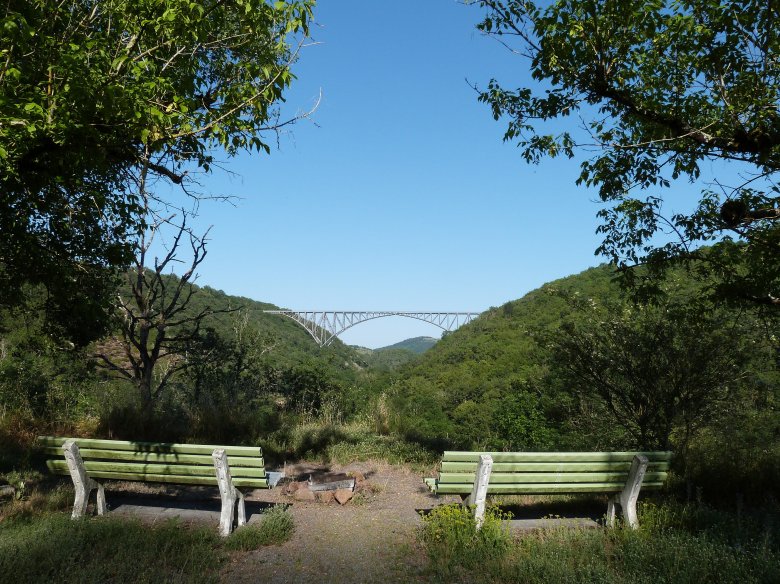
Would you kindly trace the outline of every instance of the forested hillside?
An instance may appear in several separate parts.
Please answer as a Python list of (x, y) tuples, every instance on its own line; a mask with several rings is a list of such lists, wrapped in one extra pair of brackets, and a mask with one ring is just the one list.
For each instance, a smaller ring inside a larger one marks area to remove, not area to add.
[[(46, 295), (35, 289), (28, 290), (28, 302), (21, 308), (0, 312), (0, 400), (5, 412), (12, 412), (40, 431), (47, 429), (119, 437), (182, 440), (196, 436), (213, 440), (220, 438), (251, 442), (277, 428), (285, 412), (315, 416), (327, 410), (342, 416), (355, 412), (363, 397), (356, 395), (358, 381), (367, 379), (365, 364), (356, 351), (337, 340), (330, 347), (320, 348), (302, 327), (286, 318), (261, 312), (278, 307), (244, 298), (232, 297), (211, 288), (194, 286), (186, 308), (172, 320), (166, 333), (168, 340), (154, 365), (152, 389), (148, 396), (141, 395), (136, 368), (140, 368), (139, 345), (152, 346), (159, 334), (154, 327), (142, 343), (138, 323), (132, 328), (127, 317), (117, 317), (111, 334), (83, 348), (58, 342), (45, 331), (42, 307)], [(179, 280), (170, 275), (164, 279), (165, 290), (171, 290)], [(120, 298), (133, 299), (128, 286), (123, 284), (118, 292)], [(196, 327), (188, 318), (203, 314)], [(162, 388), (162, 377), (176, 368)]]
[[(748, 492), (780, 483), (780, 421), (776, 409), (780, 398), (776, 316), (771, 312), (743, 311), (710, 305), (698, 285), (680, 271), (665, 280), (666, 295), (654, 304), (636, 305), (625, 300), (610, 268), (601, 266), (545, 285), (521, 298), (484, 312), (478, 319), (445, 336), (421, 356), (399, 347), (370, 352), (336, 342), (321, 349), (305, 330), (287, 318), (261, 312), (276, 306), (228, 295), (208, 287), (193, 289), (185, 310), (166, 325), (167, 341), (154, 367), (150, 391), (144, 393), (138, 373), (140, 335), (126, 315), (116, 320), (113, 333), (86, 347), (58, 344), (43, 328), (43, 312), (35, 308), (46, 296), (31, 290), (26, 308), (3, 312), (0, 322), (0, 395), (7, 421), (30, 429), (122, 438), (262, 444), (270, 454), (312, 453), (345, 440), (337, 425), (359, 421), (362, 428), (436, 452), (448, 448), (501, 450), (610, 449), (673, 449), (686, 477), (730, 491)], [(152, 347), (163, 329), (152, 328), (145, 343)], [(161, 286), (170, 292), (178, 280), (171, 275)], [(312, 434), (296, 435), (309, 423)], [(127, 298), (131, 291), (123, 286), (118, 295)], [(189, 317), (204, 315), (195, 327)]]
[[(195, 313), (207, 309), (213, 313), (204, 320), (203, 328), (212, 330), (219, 338), (235, 341), (242, 326), (247, 326), (266, 343), (266, 354), (278, 367), (288, 367), (295, 366), (309, 359), (316, 359), (333, 365), (335, 369), (350, 372), (365, 366), (364, 361), (355, 349), (343, 343), (337, 338), (327, 347), (320, 348), (308, 333), (299, 325), (290, 319), (280, 315), (264, 314), (264, 310), (280, 310), (278, 306), (243, 297), (233, 296), (205, 285), (194, 294), (188, 312)], [(344, 373), (348, 378), (350, 373)]]
[(401, 349), (409, 351), (416, 354), (420, 354), (424, 353), (434, 346), (435, 346), (438, 341), (436, 338), (425, 336), (411, 338), (376, 350), (379, 351), (385, 351), (397, 349)]
[(359, 347), (355, 348), (364, 359), (369, 368), (378, 372), (386, 372), (395, 371), (414, 361), (437, 343), (437, 339), (430, 337), (415, 337), (384, 347), (375, 350)]
[(547, 284), (523, 297), (487, 311), (474, 321), (448, 335), (401, 373), (387, 389), (394, 416), (392, 427), (409, 438), (438, 449), (450, 448), (504, 450), (671, 448), (691, 477), (716, 472), (718, 480), (700, 479), (727, 489), (750, 490), (744, 461), (750, 451), (750, 467), (765, 486), (780, 477), (780, 422), (776, 410), (780, 397), (780, 378), (777, 371), (777, 317), (771, 312), (747, 312), (709, 305), (697, 285), (681, 272), (670, 274), (665, 283), (666, 296), (653, 305), (636, 306), (623, 300), (611, 268), (603, 266)]

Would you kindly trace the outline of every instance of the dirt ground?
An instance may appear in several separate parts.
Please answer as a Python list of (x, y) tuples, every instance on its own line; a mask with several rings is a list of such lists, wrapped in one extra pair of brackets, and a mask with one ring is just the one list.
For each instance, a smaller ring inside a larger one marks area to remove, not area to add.
[[(299, 501), (287, 494), (282, 484), (270, 489), (258, 489), (246, 493), (246, 505), (249, 523), (262, 521), (262, 512), (271, 505), (286, 504), (293, 517), (295, 528), (293, 537), (282, 545), (270, 546), (249, 552), (233, 553), (220, 574), (222, 583), (262, 583), (275, 584), (314, 582), (324, 584), (427, 582), (424, 571), (426, 560), (416, 541), (415, 532), (422, 523), (421, 512), (442, 504), (461, 501), (459, 496), (433, 496), (424, 484), (422, 473), (381, 462), (360, 462), (342, 466), (335, 465), (328, 467), (305, 463), (286, 466), (285, 473), (288, 481), (303, 481), (322, 472), (345, 473), (364, 477), (352, 500), (344, 504)], [(126, 491), (109, 493), (109, 506), (112, 514), (139, 517), (153, 524), (175, 516), (186, 523), (207, 522), (217, 526), (220, 506), (216, 488), (167, 486), (127, 483)], [(502, 509), (514, 517), (505, 523), (516, 536), (531, 530), (566, 527), (587, 528), (597, 527), (606, 507), (605, 500), (578, 500), (548, 503), (531, 497), (515, 497), (508, 500), (502, 497)]]
[[(291, 540), (280, 546), (270, 546), (256, 551), (235, 555), (222, 572), (222, 581), (228, 583), (266, 582), (272, 584), (307, 582), (359, 583), (424, 581), (421, 571), (424, 564), (424, 557), (415, 545), (414, 533), (421, 523), (419, 510), (427, 510), (450, 499), (431, 496), (423, 482), (421, 474), (383, 463), (356, 463), (345, 466), (334, 466), (328, 469), (333, 472), (360, 473), (366, 478), (353, 500), (342, 506), (335, 502), (327, 504), (295, 501), (278, 487), (269, 491), (255, 490), (247, 500), (271, 503), (292, 503), (289, 509), (295, 521), (295, 532)], [(304, 480), (310, 473), (323, 469), (314, 465), (295, 465), (286, 469), (286, 474)]]

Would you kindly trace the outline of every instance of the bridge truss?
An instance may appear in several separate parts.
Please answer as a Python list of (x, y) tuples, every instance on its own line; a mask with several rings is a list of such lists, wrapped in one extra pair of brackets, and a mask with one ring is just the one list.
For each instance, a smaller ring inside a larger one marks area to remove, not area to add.
[(349, 328), (366, 321), (378, 318), (393, 316), (400, 316), (417, 319), (434, 325), (446, 331), (452, 331), (476, 318), (481, 313), (473, 312), (428, 312), (406, 311), (305, 311), (283, 310), (264, 310), (265, 313), (281, 315), (292, 319), (305, 329), (321, 347), (330, 345), (337, 336)]

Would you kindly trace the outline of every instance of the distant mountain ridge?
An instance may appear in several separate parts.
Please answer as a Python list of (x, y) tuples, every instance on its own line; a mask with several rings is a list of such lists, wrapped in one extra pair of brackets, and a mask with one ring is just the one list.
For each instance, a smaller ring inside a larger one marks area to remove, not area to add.
[(416, 354), (420, 354), (424, 353), (434, 346), (435, 346), (439, 339), (427, 336), (421, 336), (404, 340), (389, 346), (379, 348), (374, 351), (383, 351), (397, 349), (401, 349), (410, 351)]

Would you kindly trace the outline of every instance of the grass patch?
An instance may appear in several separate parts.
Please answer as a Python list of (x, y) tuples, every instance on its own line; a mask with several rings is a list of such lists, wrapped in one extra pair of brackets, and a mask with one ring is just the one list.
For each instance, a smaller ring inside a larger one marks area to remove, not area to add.
[(36, 487), (29, 490), (25, 488), (17, 490), (17, 497), (0, 506), (0, 522), (7, 521), (30, 519), (58, 511), (64, 511), (71, 508), (74, 500), (74, 493), (72, 488), (57, 484), (51, 491)]
[(0, 523), (0, 574), (13, 575), (13, 581), (18, 584), (47, 582), (70, 583), (110, 583), (114, 582), (155, 583), (196, 583), (217, 582), (219, 565), (223, 556), (219, 539), (215, 531), (207, 528), (184, 528), (174, 520), (155, 526), (144, 525), (139, 521), (107, 518), (73, 521), (65, 514), (53, 514), (48, 516), (9, 520)]
[(503, 516), (495, 507), (486, 509), (485, 519), (482, 528), (478, 530), (471, 509), (458, 504), (438, 506), (423, 516), (423, 524), (419, 532), (419, 539), (429, 556), (434, 577), (448, 581), (483, 565), (487, 562), (500, 561), (510, 547), (511, 537), (502, 523)]
[(230, 551), (248, 551), (269, 545), (279, 545), (289, 540), (294, 532), (294, 524), (292, 516), (284, 506), (275, 506), (265, 512), (261, 521), (257, 524), (251, 524), (243, 526), (232, 533), (225, 542), (225, 548)]
[(364, 419), (346, 423), (325, 419), (309, 419), (288, 425), (273, 433), (267, 439), (259, 441), (266, 459), (280, 462), (286, 460), (318, 460), (326, 464), (330, 463), (347, 464), (358, 461), (384, 461), (390, 464), (405, 464), (416, 468), (428, 470), (436, 461), (436, 454), (416, 444), (411, 443), (396, 435), (383, 436), (377, 435), (370, 420)]
[[(640, 583), (699, 584), (703, 582), (765, 584), (780, 582), (780, 554), (777, 525), (766, 521), (767, 511), (752, 517), (713, 510), (705, 506), (666, 503), (643, 505), (640, 514), (641, 529), (636, 531), (625, 529), (557, 529), (531, 533), (515, 539), (497, 540), (495, 535), (485, 536), (485, 542), (475, 539), (474, 526), (467, 509), (444, 508), (426, 518), (419, 539), (429, 558), (430, 574), (433, 581), (555, 583), (594, 583), (617, 584)], [(489, 541), (500, 541), (501, 545), (488, 545)]]

